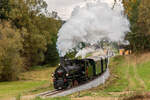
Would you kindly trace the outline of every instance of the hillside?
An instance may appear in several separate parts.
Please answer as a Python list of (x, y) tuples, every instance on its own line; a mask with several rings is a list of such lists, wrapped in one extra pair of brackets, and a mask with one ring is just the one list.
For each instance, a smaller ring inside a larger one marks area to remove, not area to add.
[[(149, 75), (150, 67), (150, 57), (149, 59), (150, 53), (145, 53), (137, 56), (133, 55), (127, 56), (117, 56), (111, 59), (110, 64), (111, 77), (109, 79), (105, 84), (93, 89), (87, 90), (89, 91), (84, 91), (80, 93), (80, 97), (81, 97), (79, 100), (82, 100), (82, 97), (85, 97), (89, 96), (94, 98), (97, 97), (113, 97), (111, 98), (117, 97), (115, 98), (122, 97), (126, 97), (132, 95), (146, 93), (150, 91), (150, 80), (149, 82), (150, 74)], [(75, 94), (71, 95), (74, 97), (75, 97), (79, 94), (77, 93)], [(88, 99), (91, 100), (93, 99)], [(107, 100), (107, 98), (105, 99)]]
[[(150, 53), (144, 53), (146, 54), (141, 54), (137, 56), (133, 55), (127, 56), (117, 56), (113, 58), (111, 58), (109, 67), (111, 72), (111, 76), (107, 82), (105, 84), (95, 88), (85, 91), (81, 91), (79, 95), (79, 92), (63, 98), (66, 99), (64, 100), (71, 98), (74, 100), (81, 100), (88, 97), (90, 98), (86, 100), (91, 100), (94, 98), (100, 98), (100, 97), (107, 100), (114, 98), (123, 97), (129, 96), (138, 93), (143, 93), (150, 91), (150, 82), (149, 80), (150, 74), (149, 75), (150, 67), (149, 69), (150, 64)], [(22, 73), (20, 75), (20, 81), (10, 82), (1, 82), (0, 85), (0, 97), (2, 98), (7, 96), (8, 97), (15, 97), (19, 95), (23, 96), (24, 95), (30, 95), (49, 90), (53, 88), (51, 76), (51, 73), (54, 71), (55, 67), (51, 68), (45, 68), (37, 67), (31, 71)], [(40, 99), (34, 99), (37, 100), (42, 100)], [(45, 99), (48, 100), (52, 100), (50, 99)], [(57, 98), (58, 100), (61, 98)]]

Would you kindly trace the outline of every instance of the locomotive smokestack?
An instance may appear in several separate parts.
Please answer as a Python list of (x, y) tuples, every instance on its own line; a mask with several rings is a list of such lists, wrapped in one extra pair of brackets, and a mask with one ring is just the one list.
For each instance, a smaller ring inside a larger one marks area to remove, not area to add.
[(60, 57), (60, 65), (63, 66), (64, 66), (65, 62), (65, 57)]

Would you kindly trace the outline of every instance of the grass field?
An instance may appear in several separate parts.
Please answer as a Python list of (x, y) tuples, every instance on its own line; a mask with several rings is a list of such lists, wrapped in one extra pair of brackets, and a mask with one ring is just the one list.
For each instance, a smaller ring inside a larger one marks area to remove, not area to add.
[(55, 68), (56, 67), (46, 68), (42, 68), (38, 67), (32, 70), (32, 71), (21, 73), (19, 78), (21, 79), (19, 81), (9, 82), (0, 82), (0, 98), (9, 97), (11, 97), (21, 95), (35, 94), (40, 92), (45, 91), (52, 89), (53, 89), (52, 80), (52, 79), (51, 75)]
[[(133, 95), (132, 93), (126, 94), (126, 93), (130, 92), (134, 92), (139, 93), (146, 92), (150, 91), (150, 73), (149, 75), (150, 69), (150, 53), (144, 53), (146, 54), (139, 55), (121, 56), (117, 56), (111, 59), (109, 67), (110, 67), (111, 76), (110, 77), (107, 82), (103, 85), (100, 85), (99, 87), (88, 90), (83, 91), (79, 93), (75, 93), (69, 96), (69, 97), (71, 96), (73, 98), (81, 98), (80, 100), (85, 97), (100, 97), (121, 97)], [(66, 97), (65, 96), (64, 100), (67, 100), (70, 98)], [(56, 98), (59, 100), (63, 100), (63, 99)], [(35, 99), (38, 100), (44, 100), (42, 99)], [(52, 99), (45, 99), (48, 100), (54, 100)]]
[[(146, 53), (141, 55), (135, 56), (136, 55), (124, 56), (118, 56), (111, 59), (109, 67), (110, 67), (110, 69), (111, 75), (109, 79), (104, 85), (100, 85), (99, 87), (95, 88), (85, 91), (80, 92), (80, 97), (89, 96), (96, 97), (94, 96), (111, 97), (117, 97), (124, 96), (126, 93), (131, 92), (136, 92), (140, 93), (145, 92), (149, 92), (150, 90), (150, 57), (150, 53)], [(71, 96), (75, 96), (79, 93), (76, 93)]]
[[(100, 85), (99, 87), (84, 91), (81, 91), (79, 95), (79, 93), (75, 93), (66, 97), (60, 98), (43, 99), (39, 98), (33, 99), (36, 100), (69, 100), (72, 98), (80, 98), (89, 96), (92, 97), (117, 97), (124, 96), (126, 92), (132, 91), (141, 92), (146, 92), (150, 91), (150, 73), (149, 75), (150, 69), (150, 53), (146, 53), (141, 55), (136, 56), (132, 55), (128, 56), (117, 56), (111, 59), (110, 62), (109, 68), (110, 68), (111, 75), (110, 77), (104, 85)], [(55, 69), (55, 67), (51, 68), (37, 68), (37, 67), (31, 71), (20, 74), (20, 81), (10, 82), (0, 82), (0, 98), (5, 97), (9, 97), (21, 95), (30, 95), (45, 91), (52, 89), (53, 89), (52, 82), (51, 74)]]

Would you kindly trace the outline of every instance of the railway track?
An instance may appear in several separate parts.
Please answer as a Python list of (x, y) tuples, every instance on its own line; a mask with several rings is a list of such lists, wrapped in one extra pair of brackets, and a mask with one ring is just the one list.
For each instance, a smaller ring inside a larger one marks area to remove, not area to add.
[(98, 76), (93, 79), (88, 81), (88, 82), (80, 84), (80, 85), (72, 87), (73, 88), (69, 88), (64, 90), (54, 90), (41, 93), (35, 96), (38, 96), (42, 98), (52, 97), (63, 96), (64, 96), (77, 92), (88, 89), (95, 87), (96, 87), (101, 84), (104, 84), (105, 80), (109, 77), (109, 70), (108, 70), (102, 74), (99, 76)]
[(49, 91), (38, 94), (37, 96), (42, 97), (50, 96), (58, 93), (64, 90), (51, 90), (53, 91)]
[(50, 97), (57, 94), (58, 93), (59, 93), (70, 90), (77, 87), (81, 86), (89, 82), (90, 82), (96, 78), (93, 79), (88, 81), (88, 82), (80, 84), (80, 85), (72, 87), (73, 88), (69, 88), (64, 90), (57, 90), (57, 89), (50, 91), (44, 92), (37, 95), (37, 96), (42, 97)]
[(57, 89), (50, 91), (44, 92), (37, 95), (37, 96), (42, 97), (50, 97), (59, 93), (70, 90), (79, 86), (83, 85), (85, 84), (80, 84), (80, 85), (72, 87), (73, 88), (64, 89), (66, 90), (57, 90)]

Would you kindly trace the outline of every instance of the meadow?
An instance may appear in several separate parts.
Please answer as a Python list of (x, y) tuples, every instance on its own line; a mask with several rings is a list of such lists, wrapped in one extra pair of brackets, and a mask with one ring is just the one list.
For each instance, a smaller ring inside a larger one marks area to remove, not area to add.
[[(90, 96), (91, 97), (116, 97), (118, 98), (123, 97), (127, 97), (135, 94), (139, 94), (146, 93), (150, 91), (150, 73), (149, 75), (150, 69), (150, 57), (149, 59), (150, 53), (145, 53), (143, 54), (134, 55), (124, 56), (117, 56), (110, 59), (110, 64), (109, 66), (111, 75), (110, 77), (105, 84), (99, 86), (99, 87), (88, 90), (87, 90), (80, 92), (80, 97)], [(79, 94), (77, 93), (70, 95), (75, 97)]]
[(56, 67), (47, 67), (41, 66), (37, 66), (35, 67), (30, 71), (22, 73), (19, 75), (19, 79), (18, 81), (6, 82), (0, 82), (0, 98), (4, 98), (8, 97), (6, 98), (17, 97), (19, 94), (20, 96), (36, 94), (44, 91), (52, 90), (53, 88), (52, 78), (51, 75), (53, 71), (54, 71)]
[[(150, 53), (146, 53), (141, 55), (117, 56), (110, 59), (110, 63), (109, 67), (111, 75), (109, 79), (107, 80), (105, 84), (98, 86), (100, 87), (90, 89), (90, 90), (81, 91), (79, 95), (79, 93), (75, 93), (71, 95), (61, 98), (50, 98), (46, 99), (36, 98), (33, 100), (68, 100), (76, 98), (82, 98), (87, 96), (90, 97), (113, 97), (111, 98), (118, 97), (116, 98), (132, 95), (130, 92), (138, 93), (149, 92), (150, 90), (150, 83), (149, 78), (150, 80), (150, 73), (149, 75), (150, 69)], [(20, 79), (19, 81), (7, 82), (0, 82), (0, 98), (9, 97), (14, 97), (28, 95), (33, 95), (35, 94), (53, 89), (52, 78), (51, 76), (52, 72), (57, 68), (55, 67), (49, 67), (35, 66), (31, 71), (22, 73), (20, 75)]]

